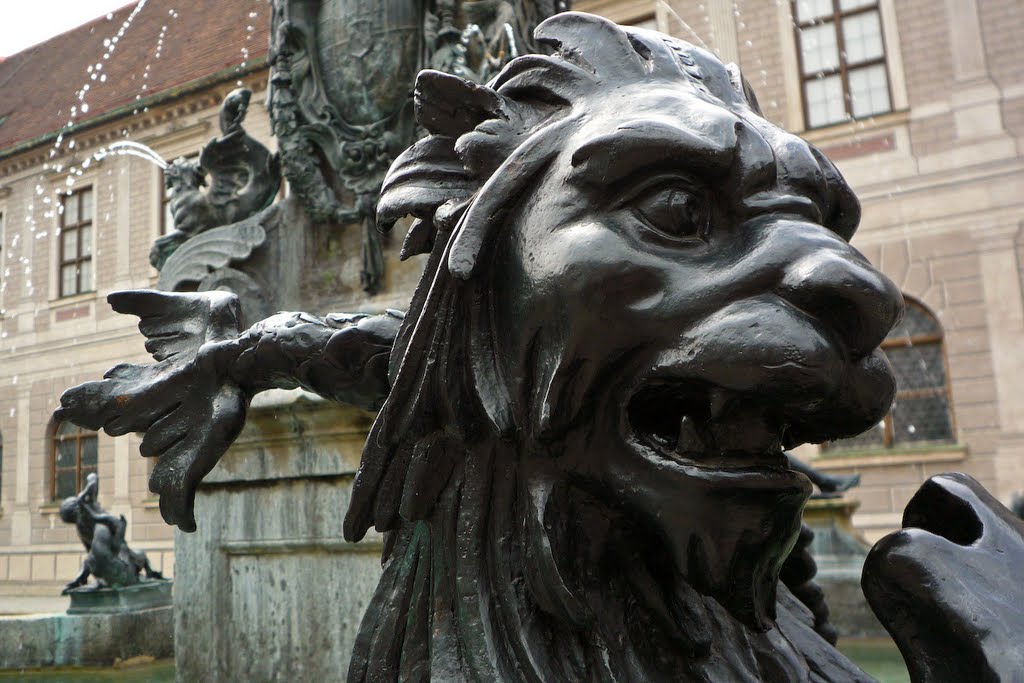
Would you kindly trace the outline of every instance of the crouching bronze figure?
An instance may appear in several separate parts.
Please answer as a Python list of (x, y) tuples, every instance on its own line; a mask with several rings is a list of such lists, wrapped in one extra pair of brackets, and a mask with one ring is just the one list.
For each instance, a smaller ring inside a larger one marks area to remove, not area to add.
[(189, 531), (195, 488), (238, 434), (251, 396), (264, 388), (298, 386), (379, 412), (364, 450), (343, 532), (356, 541), (372, 526), (385, 533), (384, 573), (362, 624), (350, 667), (349, 681), (858, 681), (870, 679), (831, 645), (812, 563), (800, 538), (801, 512), (812, 488), (806, 476), (789, 467), (784, 448), (854, 435), (877, 423), (891, 405), (895, 381), (878, 345), (902, 314), (900, 291), (848, 243), (859, 221), (859, 202), (833, 165), (813, 146), (765, 121), (738, 69), (683, 41), (584, 14), (566, 13), (543, 22), (535, 35), (556, 54), (515, 58), (488, 86), (427, 70), (419, 75), (416, 91), (417, 119), (428, 134), (397, 159), (384, 182), (376, 220), (384, 230), (411, 214), (402, 255), (429, 254), (408, 312), (366, 316), (279, 315), (239, 334), (237, 301), (225, 294), (114, 293), (113, 308), (139, 316), (154, 365), (124, 365), (63, 395), (61, 417), (111, 433), (146, 432), (141, 453), (160, 458), (150, 479), (165, 519)]
[(59, 514), (63, 522), (75, 525), (77, 533), (87, 552), (87, 556), (79, 574), (64, 587), (63, 594), (87, 585), (91, 575), (96, 578), (93, 588), (130, 586), (138, 583), (143, 572), (146, 579), (163, 579), (162, 574), (152, 568), (144, 552), (131, 550), (125, 540), (127, 525), (124, 516), (115, 516), (102, 509), (98, 503), (98, 476), (94, 473), (89, 473), (85, 487), (77, 495), (66, 498), (60, 505)]

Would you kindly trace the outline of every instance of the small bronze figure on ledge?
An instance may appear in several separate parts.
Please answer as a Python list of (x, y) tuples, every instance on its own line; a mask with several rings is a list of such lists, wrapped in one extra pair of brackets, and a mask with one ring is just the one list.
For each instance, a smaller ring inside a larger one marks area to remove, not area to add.
[(131, 550), (125, 540), (127, 524), (124, 516), (115, 516), (103, 510), (97, 502), (98, 480), (96, 473), (89, 473), (85, 488), (75, 496), (66, 498), (60, 505), (59, 513), (63, 522), (75, 525), (78, 535), (88, 554), (79, 575), (65, 586), (62, 594), (87, 585), (90, 576), (97, 578), (93, 588), (126, 586), (137, 584), (143, 571), (146, 579), (163, 579), (162, 574), (152, 568), (144, 552)]

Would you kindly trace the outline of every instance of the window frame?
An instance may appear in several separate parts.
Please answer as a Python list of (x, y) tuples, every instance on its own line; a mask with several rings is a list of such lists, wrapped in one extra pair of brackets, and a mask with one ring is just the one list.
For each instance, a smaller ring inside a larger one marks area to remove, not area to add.
[[(95, 239), (95, 221), (96, 199), (92, 184), (67, 192), (60, 192), (59, 231), (57, 249), (58, 256), (57, 271), (57, 286), (58, 298), (66, 298), (95, 291), (95, 283), (96, 275), (93, 258), (95, 250), (91, 244), (88, 255), (82, 256), (83, 247), (82, 230), (88, 227), (90, 232), (90, 242)], [(76, 241), (76, 252), (74, 258), (67, 258), (65, 252), (65, 232), (69, 230), (77, 232)], [(75, 266), (75, 291), (65, 291), (63, 272), (67, 266)], [(78, 222), (72, 225), (66, 223), (68, 201), (73, 199), (77, 204)], [(92, 197), (90, 217), (85, 218), (82, 209), (82, 199), (88, 191)], [(83, 287), (81, 265), (87, 262), (91, 264), (90, 273), (92, 282), (86, 283), (89, 287)]]
[[(0, 294), (3, 294), (3, 288), (6, 253), (6, 225), (5, 221), (6, 217), (6, 206), (0, 206)], [(1, 302), (3, 297), (0, 297)]]
[[(892, 451), (907, 448), (923, 448), (957, 442), (956, 414), (954, 410), (948, 353), (944, 340), (946, 335), (938, 318), (924, 303), (904, 294), (906, 308), (915, 308), (934, 322), (938, 331), (933, 333), (912, 335), (900, 337), (887, 337), (878, 345), (882, 350), (933, 345), (938, 346), (942, 363), (944, 381), (942, 386), (907, 389), (897, 389), (892, 405), (881, 421), (883, 428), (883, 439), (881, 444), (842, 448), (834, 445), (845, 440), (824, 442), (821, 446), (822, 451), (837, 454), (864, 451)], [(914, 399), (930, 396), (945, 397), (947, 407), (950, 430), (949, 436), (942, 439), (924, 440), (919, 442), (907, 441), (896, 441), (893, 417), (893, 409), (901, 399)]]
[[(832, 14), (816, 17), (807, 21), (799, 21), (798, 0), (790, 0), (790, 5), (798, 70), (800, 98), (805, 130), (816, 130), (889, 113), (896, 111), (892, 75), (889, 65), (889, 48), (886, 35), (882, 0), (873, 0), (872, 4), (846, 11), (840, 9), (840, 0), (829, 0), (832, 6)], [(886, 87), (889, 104), (887, 111), (873, 113), (863, 117), (854, 117), (852, 110), (852, 98), (849, 82), (849, 70), (864, 69), (880, 65), (885, 69)], [(851, 64), (846, 61), (846, 50), (842, 27), (843, 20), (873, 11), (877, 13), (879, 22), (879, 37), (883, 51), (879, 57)], [(843, 97), (843, 108), (847, 118), (812, 126), (807, 95), (807, 82), (834, 75), (840, 75)], [(832, 69), (820, 70), (809, 74), (805, 73), (801, 32), (806, 29), (832, 22), (835, 28), (838, 66)]]
[[(905, 295), (905, 306), (919, 309), (922, 313), (935, 322), (938, 331), (934, 333), (891, 338), (887, 337), (880, 345), (881, 350), (932, 345), (938, 346), (942, 363), (944, 381), (942, 387), (926, 387), (914, 389), (897, 389), (893, 403), (894, 407), (901, 399), (912, 399), (932, 396), (945, 398), (948, 411), (950, 430), (949, 440), (955, 443), (957, 434), (955, 412), (953, 408), (952, 391), (948, 355), (944, 340), (944, 331), (937, 317), (923, 304)], [(883, 418), (884, 428), (884, 435), (882, 448), (891, 449), (906, 445), (905, 442), (895, 442), (892, 407)], [(924, 445), (942, 442), (934, 440), (927, 440), (920, 444)]]
[[(88, 430), (69, 422), (55, 422), (52, 427), (49, 442), (50, 470), (50, 478), (49, 482), (50, 500), (56, 501), (62, 499), (58, 494), (57, 488), (58, 474), (62, 472), (74, 471), (76, 479), (74, 491), (68, 495), (76, 495), (84, 486), (86, 476), (91, 472), (98, 472), (99, 467), (98, 432)], [(59, 467), (58, 462), (59, 445), (64, 442), (75, 440), (75, 465), (71, 467)], [(92, 466), (83, 466), (82, 449), (82, 442), (90, 439), (96, 442), (96, 464)], [(63, 424), (71, 424), (75, 429), (74, 433), (61, 435), (60, 431)]]

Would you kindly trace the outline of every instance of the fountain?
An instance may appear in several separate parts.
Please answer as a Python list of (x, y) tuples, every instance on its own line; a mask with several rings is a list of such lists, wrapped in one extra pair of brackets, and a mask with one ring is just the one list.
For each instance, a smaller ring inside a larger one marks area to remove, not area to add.
[[(896, 389), (878, 345), (902, 314), (900, 291), (848, 245), (860, 219), (856, 197), (824, 154), (764, 120), (740, 72), (687, 42), (571, 12), (541, 22), (534, 36), (555, 54), (515, 58), (489, 85), (428, 69), (416, 80), (416, 121), (428, 133), (396, 158), (378, 186), (367, 181), (391, 148), (377, 127), (364, 148), (328, 136), (328, 153), (368, 148), (377, 155), (346, 178), (356, 207), (348, 209), (323, 181), (331, 160), (312, 168), (312, 138), (293, 137), (281, 160), (286, 174), (324, 216), (376, 223), (386, 231), (411, 214), (402, 256), (427, 255), (421, 282), (406, 312), (331, 315), (279, 314), (245, 328), (237, 296), (222, 292), (117, 291), (108, 298), (115, 311), (138, 316), (155, 365), (119, 365), (102, 379), (66, 391), (58, 417), (110, 433), (145, 432), (142, 452), (160, 457), (150, 480), (164, 519), (186, 532), (220, 524), (220, 532), (263, 526), (280, 534), (272, 540), (201, 535), (181, 546), (190, 573), (203, 564), (226, 565), (227, 579), (214, 587), (181, 570), (178, 581), (195, 591), (182, 602), (234, 600), (208, 618), (179, 610), (179, 642), (204, 641), (206, 659), (179, 663), (179, 677), (251, 679), (332, 675), (328, 655), (344, 648), (329, 618), (294, 629), (287, 619), (339, 607), (365, 579), (341, 561), (321, 534), (346, 500), (345, 539), (357, 543), (376, 529), (385, 566), (353, 642), (348, 680), (870, 680), (831, 645), (800, 520), (811, 482), (787, 461), (784, 448), (854, 435), (879, 422)], [(905, 511), (904, 529), (883, 539), (869, 552), (862, 581), (872, 607), (899, 645), (915, 680), (1014, 680), (1024, 663), (1015, 643), (1024, 621), (1012, 568), (1024, 561), (1024, 524), (969, 477), (952, 473), (926, 481)], [(315, 449), (287, 462), (270, 451), (242, 464), (230, 452), (260, 392), (298, 387), (337, 402), (376, 412), (351, 491), (322, 501), (302, 478), (338, 478)], [(299, 578), (310, 602), (277, 605), (256, 587)], [(372, 46), (344, 33), (320, 50), (367, 56)], [(364, 241), (362, 286), (371, 291), (374, 246)], [(284, 77), (278, 94), (292, 116), (296, 84)], [(375, 217), (360, 203), (379, 186)], [(232, 509), (225, 500), (244, 492), (244, 503)], [(209, 623), (228, 635), (206, 640)], [(292, 466), (290, 482), (268, 484)], [(282, 557), (300, 547), (313, 558)]]
[(114, 516), (98, 506), (98, 475), (90, 473), (83, 491), (64, 500), (60, 507), (60, 520), (75, 526), (87, 554), (79, 574), (66, 585), (63, 594), (71, 596), (67, 614), (47, 614), (0, 620), (0, 670), (46, 667), (111, 665), (117, 662), (139, 657), (162, 658), (173, 653), (172, 583), (152, 568), (144, 552), (132, 550), (124, 539), (128, 527), (124, 516)]

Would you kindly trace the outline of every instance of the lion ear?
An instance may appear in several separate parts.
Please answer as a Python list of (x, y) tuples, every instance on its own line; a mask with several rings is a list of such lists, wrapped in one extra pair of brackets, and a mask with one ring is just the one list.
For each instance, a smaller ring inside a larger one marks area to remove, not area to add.
[(737, 64), (730, 62), (724, 66), (729, 76), (730, 82), (734, 90), (740, 94), (753, 112), (759, 115), (763, 115), (760, 108), (756, 95), (749, 83), (742, 74), (741, 70)]
[(504, 118), (504, 98), (492, 89), (460, 77), (433, 70), (423, 70), (417, 76), (414, 97), (416, 119), (429, 133), (455, 138), (474, 129), (478, 125), (489, 119)]
[(380, 230), (387, 231), (402, 217), (412, 215), (418, 219), (411, 228), (402, 251), (402, 258), (429, 250), (437, 230), (446, 225), (435, 225), (437, 218), (443, 224), (448, 212), (442, 211), (440, 216), (435, 215), (440, 208), (450, 204), (460, 206), (477, 191), (479, 182), (470, 175), (454, 151), (454, 139), (445, 136), (431, 135), (414, 144), (396, 159), (383, 182), (377, 208), (377, 223)]
[[(556, 51), (562, 59), (578, 65), (594, 74), (621, 74), (634, 73), (645, 66), (646, 59), (636, 48), (628, 33), (619, 25), (605, 18), (590, 14), (572, 11), (555, 14), (539, 24), (533, 33), (536, 41)], [(645, 49), (647, 45), (641, 44), (641, 50)]]

